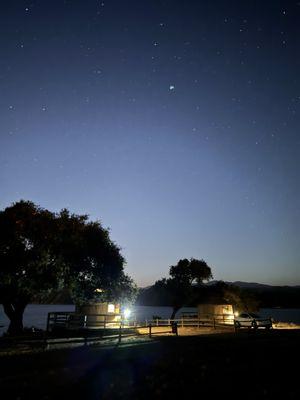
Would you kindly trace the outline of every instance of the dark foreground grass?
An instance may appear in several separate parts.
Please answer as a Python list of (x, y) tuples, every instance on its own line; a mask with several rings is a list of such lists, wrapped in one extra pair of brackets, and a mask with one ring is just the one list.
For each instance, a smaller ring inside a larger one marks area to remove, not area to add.
[(250, 333), (245, 332), (185, 337), (158, 337), (153, 340), (127, 344), (104, 349), (100, 347), (85, 347), (27, 355), (10, 356), (0, 357), (1, 378), (0, 383), (0, 399), (147, 399), (216, 398), (273, 399), (278, 397), (284, 399), (300, 399), (300, 376), (299, 371), (300, 349), (300, 330), (280, 331)]

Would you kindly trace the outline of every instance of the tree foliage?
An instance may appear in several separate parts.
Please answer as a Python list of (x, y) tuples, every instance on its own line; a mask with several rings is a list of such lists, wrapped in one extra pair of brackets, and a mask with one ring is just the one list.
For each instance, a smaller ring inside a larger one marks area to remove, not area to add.
[(203, 282), (212, 279), (212, 274), (211, 269), (204, 260), (199, 260), (192, 258), (190, 260), (186, 259), (179, 260), (175, 266), (171, 266), (169, 272), (170, 278), (157, 281), (153, 287), (154, 293), (163, 294), (164, 298), (168, 305), (172, 305), (173, 309), (171, 319), (174, 319), (177, 311), (183, 306), (192, 303), (195, 297), (195, 294)]
[(215, 304), (230, 304), (234, 306), (235, 311), (257, 311), (259, 304), (257, 297), (247, 290), (239, 287), (232, 284), (229, 284), (223, 281), (218, 281), (213, 284), (208, 286), (200, 293), (198, 293), (198, 301), (199, 303), (203, 302)]
[(192, 258), (190, 260), (184, 259), (178, 261), (177, 265), (170, 267), (170, 271), (169, 273), (172, 279), (176, 280), (175, 281), (184, 285), (191, 285), (194, 283), (199, 284), (203, 283), (204, 280), (208, 280), (212, 278), (212, 274), (211, 269), (203, 259), (199, 260)]
[(25, 307), (35, 295), (47, 295), (53, 290), (63, 287), (68, 287), (77, 302), (97, 301), (118, 301), (127, 298), (132, 299), (136, 291), (133, 281), (125, 274), (123, 269), (125, 261), (120, 252), (119, 247), (109, 238), (109, 231), (103, 228), (99, 222), (88, 221), (88, 216), (71, 214), (68, 210), (64, 209), (58, 213), (51, 212), (40, 207), (29, 201), (20, 201), (0, 212), (0, 300), (10, 321), (9, 331), (14, 334), (22, 329), (22, 318)]

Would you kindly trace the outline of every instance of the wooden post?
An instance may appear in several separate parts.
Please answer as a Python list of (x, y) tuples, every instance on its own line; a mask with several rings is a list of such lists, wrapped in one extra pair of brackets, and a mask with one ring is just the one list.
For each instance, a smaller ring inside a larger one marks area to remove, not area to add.
[(181, 319), (181, 327), (183, 327), (184, 326), (183, 317)]
[(156, 319), (156, 326), (158, 326), (158, 319)]
[(172, 322), (171, 326), (172, 328), (171, 333), (174, 333), (177, 337), (178, 335), (178, 323), (176, 322)]
[(256, 333), (258, 326), (257, 321), (254, 319), (252, 323), (253, 327), (254, 334), (255, 333)]
[(149, 336), (151, 339), (152, 331), (151, 333), (152, 328), (152, 324), (150, 322), (149, 327)]
[(47, 332), (49, 332), (50, 324), (50, 314), (52, 313), (48, 313), (47, 320), (47, 329), (46, 327)]
[(216, 329), (216, 325), (215, 318), (213, 318), (213, 325), (214, 329)]
[(119, 329), (118, 344), (122, 343), (121, 342), (122, 327), (122, 323), (120, 323)]
[(45, 334), (43, 342), (44, 346), (44, 350), (47, 350), (48, 346), (48, 342), (47, 337)]

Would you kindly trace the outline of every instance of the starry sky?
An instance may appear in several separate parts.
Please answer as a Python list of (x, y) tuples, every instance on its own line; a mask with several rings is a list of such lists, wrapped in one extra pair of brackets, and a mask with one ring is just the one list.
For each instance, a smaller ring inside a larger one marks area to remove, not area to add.
[(158, 0), (60, 0), (20, 1), (11, 0), (1, 3), (0, 24), (0, 204), (1, 209), (20, 199), (30, 200), (54, 212), (66, 206), (73, 212), (88, 214), (110, 229), (111, 238), (120, 246), (127, 261), (126, 270), (140, 286), (146, 286), (168, 274), (169, 266), (186, 257), (203, 258), (211, 266), (215, 279), (251, 281), (274, 284), (300, 284), (300, 117), (299, 41), (300, 31), (300, 2), (271, 0), (244, 1)]

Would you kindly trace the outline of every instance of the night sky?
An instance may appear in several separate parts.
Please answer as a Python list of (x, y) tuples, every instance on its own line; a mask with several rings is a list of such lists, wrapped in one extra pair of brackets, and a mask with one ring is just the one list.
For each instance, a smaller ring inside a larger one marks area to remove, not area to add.
[(299, 70), (300, 2), (271, 0), (243, 1), (157, 0), (65, 1), (60, 0), (20, 1), (9, 0), (1, 2), (0, 25), (0, 168), (1, 209), (20, 199), (30, 200), (55, 212), (65, 207), (76, 213), (89, 214), (91, 219), (100, 219), (104, 227), (110, 227), (111, 237), (121, 248), (127, 261), (126, 270), (140, 286), (145, 286), (168, 274), (168, 267), (184, 257), (204, 258), (211, 267), (215, 279), (252, 281), (274, 284), (300, 284), (300, 85)]

